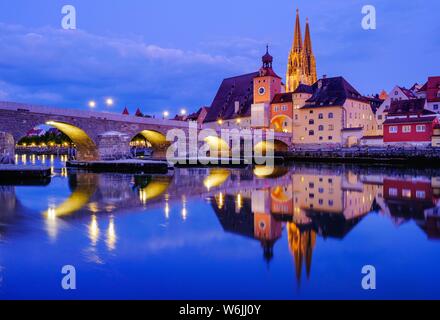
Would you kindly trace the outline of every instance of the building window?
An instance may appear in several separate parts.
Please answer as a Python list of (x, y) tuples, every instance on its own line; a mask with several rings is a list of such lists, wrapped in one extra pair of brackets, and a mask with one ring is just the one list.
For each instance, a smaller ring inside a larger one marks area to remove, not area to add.
[(299, 118), (297, 114), (295, 116), (295, 120), (298, 120)]
[(381, 130), (383, 129), (383, 126), (382, 125), (378, 125), (378, 129)]
[(314, 130), (310, 130), (309, 132), (309, 136), (314, 136)]
[(320, 131), (324, 131), (324, 126), (323, 125), (319, 125), (318, 130)]
[(314, 124), (314, 120), (312, 119), (309, 120), (309, 125), (313, 125)]
[(328, 140), (333, 140), (333, 138), (334, 137), (330, 136), (329, 135)]
[(403, 133), (410, 133), (411, 131), (411, 127), (410, 125), (406, 125), (404, 126), (403, 127)]
[(426, 195), (425, 191), (417, 190), (416, 193), (416, 197), (419, 199), (425, 199)]
[(383, 116), (382, 115), (378, 115), (378, 120), (382, 120), (383, 118)]
[(395, 197), (399, 196), (398, 195), (398, 190), (395, 188), (390, 188), (389, 191), (389, 195)]
[(436, 105), (433, 105), (433, 110), (438, 110), (439, 109), (439, 105), (438, 104), (434, 104)]
[(333, 200), (329, 200), (328, 203), (329, 206), (333, 206), (334, 205), (334, 201)]
[(416, 130), (418, 132), (426, 132), (426, 125), (417, 125)]
[(320, 113), (318, 117), (319, 119), (323, 119), (324, 117), (322, 113)]
[(403, 189), (402, 192), (402, 196), (406, 198), (411, 198), (411, 190), (407, 189)]
[(329, 131), (333, 131), (334, 129), (334, 125), (332, 124), (331, 123), (328, 127)]
[(313, 110), (310, 110), (309, 113), (312, 114), (314, 113)]
[(322, 135), (321, 137), (320, 135), (319, 140), (322, 141), (323, 139)]
[(329, 119), (333, 119), (334, 118), (334, 114), (333, 113), (329, 113), (328, 117)]
[(396, 126), (390, 126), (389, 129), (389, 133), (398, 133), (398, 127)]
[(323, 194), (324, 192), (324, 188), (319, 188), (319, 193)]
[(275, 112), (278, 112), (279, 110), (279, 106), (275, 106), (274, 110), (275, 108)]
[(282, 111), (287, 111), (287, 106), (283, 105), (285, 106), (282, 106)]

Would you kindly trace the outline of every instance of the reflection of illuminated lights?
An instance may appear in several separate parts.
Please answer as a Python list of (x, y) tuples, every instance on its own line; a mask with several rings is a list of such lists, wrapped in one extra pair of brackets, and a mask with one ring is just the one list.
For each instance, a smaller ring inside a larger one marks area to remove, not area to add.
[(146, 187), (139, 190), (139, 197), (142, 204), (145, 205), (147, 202), (160, 196), (168, 189), (170, 181), (163, 181), (157, 180), (159, 181), (151, 181)]
[(222, 209), (224, 205), (224, 197), (223, 193), (219, 193), (217, 201), (218, 207), (220, 209)]
[(238, 192), (237, 197), (236, 203), (237, 209), (241, 209), (243, 205), (242, 202), (242, 197), (240, 193), (239, 194)]
[(54, 158), (55, 160), (54, 155), (51, 155), (50, 158), (50, 163), (53, 164), (54, 162)]
[(27, 163), (27, 156), (28, 155), (24, 154), (21, 156), (21, 160), (22, 164), (26, 165)]
[(182, 196), (182, 206), (183, 206), (181, 214), (183, 220), (186, 220), (187, 218), (188, 213), (187, 211), (186, 204), (187, 200), (186, 202), (186, 197), (184, 196)]
[(98, 224), (97, 219), (95, 215), (93, 215), (92, 218), (92, 220), (89, 227), (89, 239), (91, 240), (92, 244), (92, 246), (95, 246), (97, 243), (99, 237), (99, 233), (100, 233)]
[(181, 216), (182, 214), (182, 219), (185, 220), (187, 219), (187, 211), (186, 207), (183, 207), (182, 209)]
[(111, 216), (107, 232), (107, 240), (106, 242), (108, 250), (111, 251), (115, 249), (116, 247), (117, 238), (115, 228), (114, 222), (114, 218), (112, 217)]
[(42, 155), (41, 162), (43, 164), (47, 163), (46, 162), (46, 155)]
[(67, 177), (68, 176), (67, 172), (67, 168), (66, 167), (62, 167), (61, 170), (61, 176), (63, 177)]
[(169, 219), (169, 215), (170, 211), (169, 203), (167, 201), (165, 204), (165, 211), (164, 209), (165, 213), (165, 218), (168, 219)]
[(93, 213), (95, 214), (99, 212), (99, 206), (97, 202), (93, 202), (88, 205), (88, 210)]
[(142, 190), (139, 190), (139, 197), (142, 204), (145, 205), (147, 202), (147, 194), (145, 190), (144, 189), (140, 189)]
[(51, 207), (50, 207), (47, 212), (46, 226), (47, 232), (50, 238), (52, 239), (56, 239), (58, 233), (57, 222), (56, 212), (55, 208)]
[(36, 156), (34, 155), (31, 156), (31, 161), (32, 165), (35, 165), (36, 161)]
[(230, 173), (228, 170), (224, 169), (212, 169), (208, 177), (206, 177), (203, 183), (205, 187), (209, 192), (213, 187), (217, 187), (223, 184), (229, 177)]

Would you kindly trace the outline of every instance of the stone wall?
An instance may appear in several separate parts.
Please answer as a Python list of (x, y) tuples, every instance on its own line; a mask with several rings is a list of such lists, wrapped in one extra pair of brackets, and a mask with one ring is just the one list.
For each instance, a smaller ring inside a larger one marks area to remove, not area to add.
[(98, 150), (100, 160), (117, 160), (130, 158), (131, 153), (130, 150), (130, 146), (131, 136), (117, 132), (108, 132), (98, 136), (97, 140)]
[(9, 157), (14, 160), (15, 150), (15, 144), (14, 139), (12, 135), (4, 132), (0, 132), (0, 159), (5, 157)]

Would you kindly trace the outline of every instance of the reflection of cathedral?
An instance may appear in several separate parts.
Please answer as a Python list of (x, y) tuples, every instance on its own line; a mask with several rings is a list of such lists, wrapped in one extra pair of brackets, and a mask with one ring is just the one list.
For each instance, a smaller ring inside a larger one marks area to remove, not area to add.
[(307, 278), (309, 278), (311, 270), (313, 249), (314, 250), (316, 242), (316, 233), (312, 230), (308, 230), (302, 231), (296, 224), (292, 223), (288, 223), (287, 226), (289, 249), (294, 258), (296, 275), (298, 283), (301, 281), (301, 277), (302, 273), (303, 263), (305, 264)]
[(437, 204), (440, 194), (440, 180), (436, 188), (436, 180), (411, 179), (407, 178), (399, 179), (385, 177), (381, 175), (363, 175), (347, 170), (339, 172), (332, 170), (320, 170), (304, 168), (296, 168), (291, 172), (285, 172), (284, 184), (247, 191), (217, 193), (212, 204), (217, 215), (225, 231), (249, 237), (261, 241), (265, 259), (270, 262), (274, 254), (273, 245), (281, 236), (284, 224), (286, 229), (289, 248), (293, 258), (297, 281), (300, 282), (304, 274), (309, 277), (312, 270), (313, 251), (316, 245), (317, 237), (343, 239), (368, 214), (374, 211), (389, 215), (396, 221), (412, 219), (432, 238), (438, 237), (440, 228), (440, 210)]

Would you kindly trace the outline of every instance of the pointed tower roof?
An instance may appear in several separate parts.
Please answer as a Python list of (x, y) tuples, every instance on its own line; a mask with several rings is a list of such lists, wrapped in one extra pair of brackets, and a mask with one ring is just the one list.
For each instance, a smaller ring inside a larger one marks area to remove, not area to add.
[(143, 117), (143, 114), (140, 110), (140, 108), (137, 108), (135, 115), (138, 117)]
[(298, 51), (298, 52), (302, 50), (302, 38), (300, 20), (299, 13), (299, 9), (297, 9), (296, 19), (294, 35), (293, 50)]
[(122, 114), (125, 115), (129, 115), (129, 111), (128, 111), (127, 107), (125, 107)]
[(307, 17), (306, 22), (306, 28), (305, 35), (304, 48), (305, 52), (311, 54), (312, 52), (312, 44), (310, 32), (309, 21)]

